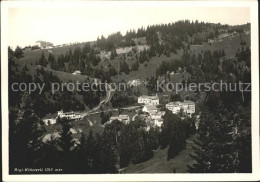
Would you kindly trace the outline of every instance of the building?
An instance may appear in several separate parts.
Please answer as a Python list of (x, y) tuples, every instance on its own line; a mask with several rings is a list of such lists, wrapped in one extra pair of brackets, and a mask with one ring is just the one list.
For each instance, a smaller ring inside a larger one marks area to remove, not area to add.
[(131, 51), (132, 51), (132, 47), (131, 46), (129, 47), (124, 47), (120, 48), (122, 47), (116, 49), (117, 54), (125, 54)]
[(195, 113), (195, 102), (188, 100), (183, 101), (185, 102), (176, 101), (178, 102), (171, 102), (167, 104), (166, 103), (166, 108), (173, 112), (173, 114), (177, 114), (180, 113), (181, 109), (182, 109), (184, 113), (186, 113), (190, 118), (191, 116), (191, 115)]
[(124, 124), (128, 124), (130, 121), (130, 117), (127, 115), (121, 115), (121, 114), (118, 116), (111, 116), (108, 122), (104, 123), (106, 124), (110, 124), (113, 122), (111, 121), (117, 120), (124, 123)]
[(156, 96), (144, 96), (146, 95), (138, 97), (138, 103), (144, 104), (147, 105), (159, 105), (159, 97), (157, 95), (156, 93)]
[(80, 120), (81, 118), (81, 114), (78, 114), (74, 112), (65, 112), (64, 114), (63, 110), (59, 111), (58, 112), (58, 117), (62, 119), (63, 118), (65, 118), (69, 120)]
[(163, 119), (161, 118), (157, 119), (155, 119), (154, 122), (154, 126), (156, 126), (161, 127), (163, 123)]
[(44, 41), (36, 41), (35, 45), (39, 46), (41, 48), (48, 48), (53, 46), (53, 43)]
[(162, 117), (165, 113), (165, 111), (159, 111), (155, 112), (153, 112), (150, 114), (150, 118), (154, 121), (153, 122), (154, 125), (152, 126), (156, 126), (161, 127), (161, 126), (163, 122), (163, 118)]
[(161, 119), (162, 117), (165, 113), (165, 111), (158, 111), (154, 113), (153, 111), (150, 115), (152, 119)]
[(184, 107), (187, 108), (185, 112), (191, 116), (191, 115), (195, 113), (195, 102), (189, 100), (185, 100), (183, 103)]
[(50, 119), (43, 119), (44, 124), (47, 125), (51, 125), (56, 124), (56, 119), (52, 118)]
[(142, 110), (144, 112), (146, 112), (150, 114), (157, 113), (158, 110), (156, 106), (154, 105), (145, 105)]
[(180, 112), (180, 108), (179, 104), (178, 104), (175, 102), (171, 102), (167, 104), (166, 103), (166, 108), (171, 111), (173, 112), (173, 114), (181, 113)]
[(73, 72), (72, 75), (81, 75), (81, 71), (77, 70)]

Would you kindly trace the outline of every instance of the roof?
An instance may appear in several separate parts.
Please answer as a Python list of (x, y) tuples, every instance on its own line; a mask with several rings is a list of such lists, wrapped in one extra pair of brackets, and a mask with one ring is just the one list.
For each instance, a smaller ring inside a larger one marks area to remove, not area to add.
[(167, 104), (165, 105), (167, 106), (179, 106), (185, 104), (192, 105), (190, 104), (195, 104), (195, 102), (189, 100), (185, 100), (184, 102), (177, 101), (175, 102), (171, 102)]
[(129, 118), (129, 116), (127, 115), (119, 115), (119, 118), (124, 120), (128, 120)]
[(53, 44), (51, 42), (43, 41), (39, 40), (35, 42), (38, 43), (44, 43)]
[(110, 120), (117, 120), (118, 118), (118, 116), (112, 116), (111, 115)]
[(193, 104), (194, 104), (196, 103), (190, 100), (185, 100), (184, 103)]
[(147, 108), (147, 110), (157, 110), (157, 107), (154, 105), (145, 105), (147, 106), (143, 106)]
[(144, 95), (137, 98), (141, 98), (154, 99), (158, 99), (160, 98), (156, 95), (154, 96), (150, 96)]
[(166, 106), (180, 106), (175, 102), (169, 102), (171, 103), (167, 103)]
[(66, 115), (69, 114), (76, 114), (73, 112), (64, 112), (66, 113), (61, 113)]

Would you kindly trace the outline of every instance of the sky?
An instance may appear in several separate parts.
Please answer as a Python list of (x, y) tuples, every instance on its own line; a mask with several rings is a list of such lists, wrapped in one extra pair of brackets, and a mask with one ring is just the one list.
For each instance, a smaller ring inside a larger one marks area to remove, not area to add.
[(98, 36), (104, 35), (105, 37), (110, 34), (120, 31), (124, 35), (127, 30), (139, 28), (143, 26), (146, 27), (149, 25), (164, 23), (169, 23), (181, 20), (195, 20), (213, 23), (217, 23), (234, 25), (250, 23), (250, 9), (246, 8), (232, 7), (228, 8), (218, 7), (205, 8), (199, 7), (195, 8), (175, 7), (125, 7), (89, 7), (85, 6), (81, 8), (77, 7), (65, 8), (8, 8), (8, 43), (13, 49), (18, 45), (22, 47), (30, 45), (34, 45), (37, 40), (49, 41), (56, 45), (66, 43), (83, 42), (96, 40)]

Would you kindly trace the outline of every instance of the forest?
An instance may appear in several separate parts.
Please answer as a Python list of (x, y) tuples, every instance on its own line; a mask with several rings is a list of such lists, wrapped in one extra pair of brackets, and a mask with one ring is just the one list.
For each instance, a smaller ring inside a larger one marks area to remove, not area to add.
[[(178, 72), (179, 68), (192, 76), (187, 80), (181, 80), (190, 83), (213, 83), (221, 80), (232, 84), (241, 82), (246, 83), (251, 83), (251, 51), (249, 43), (241, 40), (241, 44), (234, 57), (227, 57), (224, 49), (201, 51), (197, 53), (190, 50), (190, 44), (200, 45), (211, 39), (217, 38), (223, 28), (231, 32), (244, 33), (240, 28), (232, 28), (226, 25), (214, 24), (200, 22), (180, 21), (174, 23), (155, 25), (128, 31), (124, 36), (119, 32), (112, 34), (106, 38), (102, 35), (93, 46), (86, 42), (83, 47), (70, 48), (66, 53), (55, 56), (50, 52), (47, 57), (44, 53), (35, 61), (35, 65), (29, 65), (37, 67), (33, 73), (26, 64), (22, 66), (18, 63), (23, 56), (23, 50), (17, 47), (14, 51), (8, 47), (9, 57), (9, 109), (10, 173), (14, 174), (13, 168), (38, 167), (51, 167), (64, 169), (56, 173), (76, 174), (119, 173), (120, 169), (132, 164), (137, 164), (147, 161), (153, 157), (155, 150), (167, 149), (167, 160), (174, 158), (185, 148), (187, 139), (191, 136), (196, 136), (193, 146), (194, 153), (189, 154), (197, 162), (193, 165), (187, 165), (187, 172), (194, 173), (252, 173), (251, 118), (251, 92), (232, 91), (214, 92), (197, 92), (196, 104), (200, 103), (200, 117), (199, 128), (195, 127), (195, 116), (189, 118), (162, 108), (167, 112), (163, 117), (163, 123), (161, 128), (153, 127), (147, 130), (148, 125), (143, 119), (138, 119), (126, 124), (116, 120), (110, 124), (104, 125), (103, 132), (99, 133), (91, 130), (87, 133), (81, 133), (79, 143), (75, 141), (71, 133), (72, 124), (67, 120), (59, 119), (57, 125), (61, 127), (58, 138), (52, 138), (47, 143), (42, 142), (46, 129), (42, 120), (45, 115), (62, 109), (66, 111), (80, 111), (96, 107), (106, 93), (101, 91), (79, 92), (71, 92), (67, 90), (51, 94), (50, 87), (53, 82), (59, 83), (63, 81), (50, 71), (46, 71), (44, 68), (72, 73), (76, 70), (80, 70), (83, 75), (99, 79), (103, 82), (111, 82), (114, 75), (130, 75), (132, 71), (139, 71), (154, 58), (162, 56), (169, 57), (181, 50), (180, 58), (174, 58), (157, 65), (154, 75), (146, 80), (148, 84), (146, 86), (149, 95), (157, 94), (156, 81), (159, 76), (165, 77), (166, 81), (171, 81), (168, 72)], [(99, 55), (101, 50), (111, 51), (110, 61), (120, 57), (115, 50), (117, 48), (137, 45), (134, 40), (145, 37), (146, 44), (150, 46), (150, 50), (143, 50), (139, 52), (133, 50), (132, 65), (127, 60), (126, 55), (119, 59), (119, 69), (112, 64), (105, 68), (100, 65), (101, 59)], [(14, 92), (10, 87), (13, 82), (22, 82), (27, 83), (34, 82), (47, 84), (41, 96), (24, 92)], [(110, 102), (113, 109), (133, 105), (136, 101), (137, 94), (133, 94), (129, 89), (125, 92), (115, 92)], [(170, 101), (182, 100), (179, 95), (171, 95)], [(104, 115), (101, 122), (103, 125), (110, 116)], [(203, 32), (207, 32), (206, 37), (198, 36)], [(91, 83), (91, 79), (86, 79), (85, 83)], [(200, 98), (204, 93), (205, 99)]]

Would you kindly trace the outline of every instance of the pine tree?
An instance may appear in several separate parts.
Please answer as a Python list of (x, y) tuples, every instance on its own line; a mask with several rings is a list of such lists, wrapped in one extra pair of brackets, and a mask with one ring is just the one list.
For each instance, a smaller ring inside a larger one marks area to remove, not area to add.
[(199, 134), (196, 141), (195, 139), (194, 142), (195, 146), (192, 146), (193, 149), (195, 154), (190, 154), (192, 158), (194, 158), (195, 159), (197, 163), (192, 166), (188, 166), (189, 170), (189, 172), (194, 173), (204, 173), (208, 171), (209, 171), (210, 165), (210, 147), (209, 148), (210, 140), (209, 135), (208, 128), (213, 121), (211, 119), (207, 110), (206, 110), (201, 113), (201, 119), (198, 132)]
[(14, 151), (14, 156), (16, 160), (14, 161), (16, 166), (22, 167), (31, 166), (33, 167), (39, 163), (41, 158), (41, 153), (40, 153), (42, 145), (41, 144), (41, 138), (43, 134), (44, 130), (42, 128), (40, 124), (40, 120), (34, 113), (32, 101), (30, 95), (26, 92), (25, 91), (21, 99), (21, 102), (19, 111), (15, 126), (13, 138), (13, 142), (12, 146), (15, 146), (15, 150), (11, 149), (11, 151)]
[(101, 167), (100, 172), (103, 173), (117, 173), (117, 167), (116, 169), (117, 159), (115, 151), (115, 147), (111, 142), (106, 139), (108, 138), (102, 137), (101, 149), (100, 154), (100, 159)]
[(168, 154), (167, 159), (168, 160), (175, 157), (179, 152), (185, 148), (185, 143), (186, 145), (185, 138), (184, 123), (182, 121), (178, 120), (177, 120), (174, 125), (171, 137), (169, 144)]
[(193, 146), (195, 153), (194, 155), (190, 155), (198, 162), (192, 167), (189, 166), (189, 172), (212, 173), (217, 173), (238, 172), (238, 157), (237, 153), (238, 151), (236, 146), (237, 144), (236, 137), (234, 131), (234, 113), (228, 113), (219, 99), (213, 111), (203, 111), (199, 128), (199, 134), (198, 141), (195, 142), (195, 146)]
[(39, 59), (38, 64), (42, 66), (46, 66), (48, 63), (43, 52), (42, 51), (41, 57)]
[(17, 46), (14, 52), (14, 56), (19, 59), (23, 57), (24, 54), (22, 49), (18, 46)]
[(82, 59), (80, 59), (79, 62), (78, 68), (82, 73), (85, 69), (85, 61)]
[(49, 141), (48, 141), (44, 144), (41, 152), (43, 155), (43, 160), (41, 162), (41, 167), (48, 167), (52, 166), (54, 168), (62, 168), (61, 164), (59, 160), (59, 154), (60, 154), (58, 150), (58, 142), (56, 138), (52, 135)]
[(75, 170), (76, 168), (75, 160), (75, 156), (74, 154), (75, 150), (74, 145), (75, 143), (73, 139), (71, 131), (70, 131), (72, 127), (70, 123), (65, 119), (61, 119), (62, 129), (59, 145), (61, 149), (60, 162), (61, 162), (65, 172), (71, 172)]

